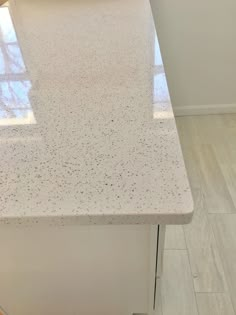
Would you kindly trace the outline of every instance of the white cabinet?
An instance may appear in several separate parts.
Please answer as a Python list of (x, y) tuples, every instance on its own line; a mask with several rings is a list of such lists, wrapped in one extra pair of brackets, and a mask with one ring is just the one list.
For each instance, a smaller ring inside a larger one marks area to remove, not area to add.
[[(131, 315), (135, 313), (148, 313), (149, 303), (153, 302), (154, 279), (155, 275), (151, 268), (155, 268), (155, 234), (151, 235), (153, 228), (156, 232), (157, 227), (143, 226), (79, 226), (22, 228), (10, 226), (0, 228), (0, 246), (1, 250), (0, 273), (0, 304), (9, 315), (47, 315), (51, 314), (70, 315)], [(154, 243), (149, 242), (153, 236)], [(152, 256), (153, 261), (149, 261)]]

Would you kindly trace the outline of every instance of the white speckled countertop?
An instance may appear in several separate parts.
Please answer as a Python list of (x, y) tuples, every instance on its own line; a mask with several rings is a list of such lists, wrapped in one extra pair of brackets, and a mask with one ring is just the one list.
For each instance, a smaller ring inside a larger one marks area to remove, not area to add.
[(0, 105), (0, 142), (1, 148), (0, 171), (0, 224), (34, 224), (38, 223), (61, 224), (178, 224), (187, 223), (191, 220), (193, 208), (192, 199), (179, 142), (149, 3), (147, 0), (32, 0), (12, 0), (10, 7), (16, 35), (6, 7), (0, 9)]

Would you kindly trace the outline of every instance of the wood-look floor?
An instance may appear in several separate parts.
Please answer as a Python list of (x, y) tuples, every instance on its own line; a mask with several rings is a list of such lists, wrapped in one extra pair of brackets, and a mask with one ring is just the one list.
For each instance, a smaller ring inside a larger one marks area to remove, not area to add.
[(185, 161), (195, 203), (195, 212), (192, 224), (184, 226), (171, 226), (167, 228), (165, 245), (163, 283), (162, 282), (161, 303), (162, 308), (157, 315), (236, 315), (236, 115), (220, 115), (181, 117), (176, 119)]

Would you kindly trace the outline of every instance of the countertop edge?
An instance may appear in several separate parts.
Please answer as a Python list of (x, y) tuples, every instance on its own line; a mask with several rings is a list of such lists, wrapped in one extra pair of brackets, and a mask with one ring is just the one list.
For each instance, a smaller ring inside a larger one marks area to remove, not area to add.
[(167, 225), (182, 225), (190, 223), (192, 219), (194, 211), (193, 207), (181, 214), (177, 214), (169, 213), (171, 214), (166, 213), (150, 214), (151, 213), (132, 215), (134, 214), (106, 215), (103, 214), (99, 215), (94, 215), (90, 216), (86, 215), (72, 216), (65, 216), (63, 215), (54, 217), (52, 216), (41, 216), (35, 217), (31, 216), (25, 217), (7, 217), (0, 219), (0, 226), (11, 227), (19, 227), (44, 226), (58, 226), (81, 225), (156, 225), (160, 224)]

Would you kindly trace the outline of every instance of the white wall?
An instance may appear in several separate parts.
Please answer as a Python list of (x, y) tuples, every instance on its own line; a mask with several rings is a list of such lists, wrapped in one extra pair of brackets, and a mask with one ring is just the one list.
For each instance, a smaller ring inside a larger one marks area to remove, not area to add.
[(204, 105), (227, 104), (236, 104), (236, 0), (150, 0), (157, 29), (157, 32), (160, 44), (172, 102), (174, 109), (185, 106), (191, 107)]

